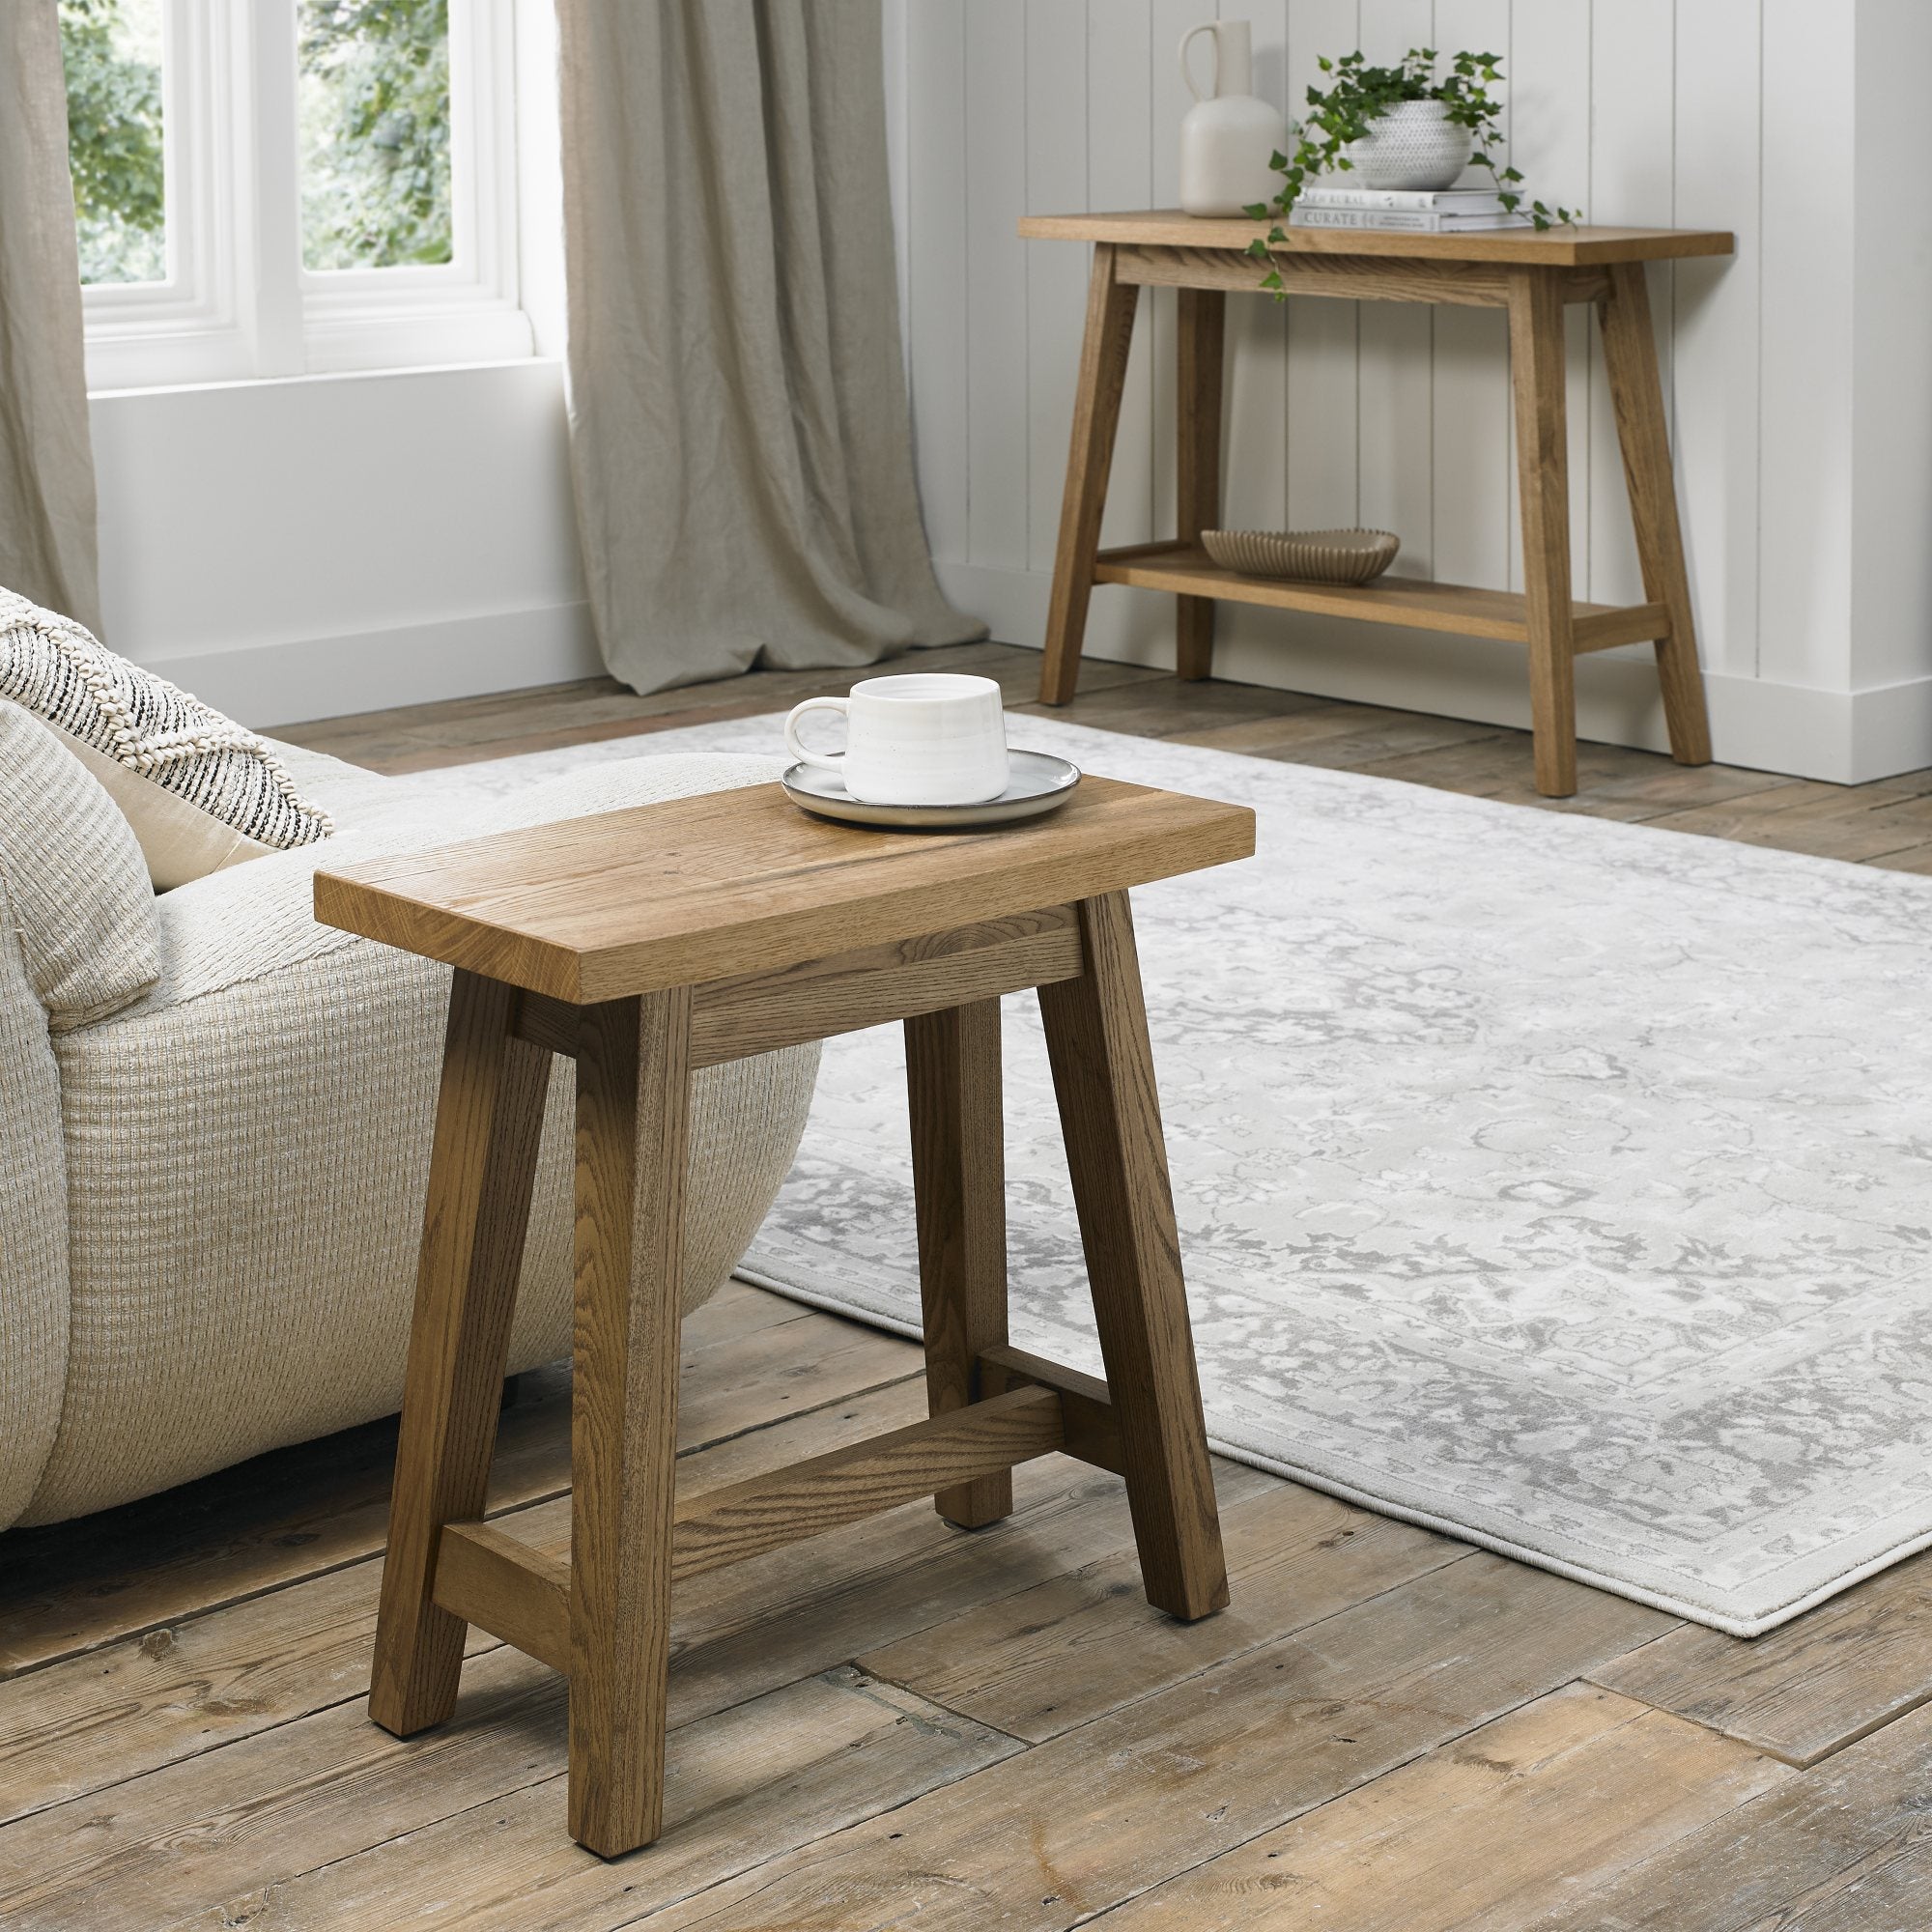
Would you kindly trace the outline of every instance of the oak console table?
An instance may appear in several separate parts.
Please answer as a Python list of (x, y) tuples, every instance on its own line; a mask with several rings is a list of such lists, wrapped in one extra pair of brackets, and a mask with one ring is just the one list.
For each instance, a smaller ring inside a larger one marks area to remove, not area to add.
[[(1650, 261), (1730, 254), (1734, 239), (1724, 232), (1596, 227), (1440, 235), (1366, 230), (1294, 230), (1270, 255), (1288, 295), (1497, 306), (1508, 312), (1521, 511), (1524, 588), (1521, 594), (1398, 578), (1347, 588), (1246, 576), (1215, 567), (1199, 540), (1219, 519), (1225, 293), (1258, 293), (1264, 267), (1244, 251), (1264, 228), (1248, 218), (1197, 218), (1173, 211), (1025, 217), (1023, 238), (1093, 242), (1094, 261), (1045, 643), (1041, 701), (1064, 704), (1074, 693), (1091, 588), (1098, 582), (1167, 591), (1178, 596), (1177, 676), (1193, 680), (1210, 675), (1215, 601), (1227, 600), (1520, 641), (1528, 647), (1537, 789), (1548, 797), (1576, 791), (1575, 655), (1629, 642), (1654, 641), (1672, 754), (1682, 764), (1709, 763), (1711, 751), (1643, 265)], [(1599, 314), (1647, 602), (1620, 608), (1573, 601), (1570, 559), (1563, 309), (1572, 302), (1594, 303)], [(1099, 533), (1139, 291), (1144, 284), (1178, 288), (1178, 534), (1170, 540), (1101, 552)]]

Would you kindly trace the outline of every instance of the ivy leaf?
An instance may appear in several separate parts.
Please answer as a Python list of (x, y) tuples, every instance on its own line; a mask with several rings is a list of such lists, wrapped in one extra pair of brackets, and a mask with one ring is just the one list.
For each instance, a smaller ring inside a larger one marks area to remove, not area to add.
[(1260, 285), (1263, 290), (1280, 290), (1284, 286), (1282, 277), (1278, 271), (1272, 271), (1264, 278)]
[(1265, 201), (1243, 205), (1242, 213), (1251, 218), (1259, 220), (1266, 219), (1268, 215), (1268, 205)]
[(1271, 153), (1268, 164), (1270, 170), (1279, 172), (1286, 171), (1291, 164), (1287, 156), (1278, 151)]
[(1245, 252), (1250, 256), (1258, 260), (1264, 261), (1268, 260), (1268, 250), (1265, 242), (1258, 238), (1248, 243)]

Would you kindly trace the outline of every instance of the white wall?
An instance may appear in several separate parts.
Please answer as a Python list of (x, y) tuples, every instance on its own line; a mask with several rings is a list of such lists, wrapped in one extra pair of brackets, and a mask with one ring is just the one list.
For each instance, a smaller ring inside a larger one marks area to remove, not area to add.
[(1884, 188), (1918, 165), (1913, 145), (1923, 140), (1926, 87), (1932, 80), (1932, 7), (1919, 0), (1862, 0), (1856, 63), (1859, 113), (1853, 155), (1853, 175), (1873, 188), (1857, 199), (1853, 247), (1858, 301), (1854, 317), (1853, 376), (1857, 516), (1850, 536), (1856, 667), (1871, 679), (1903, 680), (1923, 674), (1925, 612), (1932, 607), (1932, 237)]
[(97, 393), (91, 411), (99, 504), (103, 631), (110, 644), (255, 726), (588, 676), (601, 669), (583, 599), (566, 454), (562, 352), (562, 263), (554, 13), (549, 0), (517, 0), (520, 286), (540, 357), (493, 365)]
[(582, 599), (569, 485), (561, 368), (553, 360), (112, 393), (94, 398), (92, 416), (99, 501), (104, 637), (113, 646), (253, 725), (273, 724), (591, 675), (600, 668)]
[[(1730, 228), (1737, 256), (1653, 270), (1652, 292), (1719, 756), (1840, 781), (1932, 763), (1932, 360), (1923, 354), (1932, 284), (1932, 218), (1886, 184), (1913, 174), (1920, 95), (1932, 69), (1932, 6), (1904, 0), (1227, 0), (1222, 11), (1254, 19), (1258, 88), (1279, 104), (1300, 101), (1321, 55), (1357, 46), (1389, 61), (1413, 44), (1492, 49), (1504, 55), (1515, 156), (1538, 193), (1604, 221)], [(1021, 213), (1173, 205), (1177, 125), (1187, 102), (1172, 50), (1215, 0), (889, 0), (888, 57), (920, 476), (927, 526), (948, 591), (1006, 639), (1037, 645), (1043, 626), (1088, 262), (1084, 247), (1016, 240)], [(1520, 587), (1504, 318), (1491, 311), (1257, 298), (1232, 301), (1225, 519), (1258, 526), (1384, 524), (1405, 537), (1400, 572), (1494, 587)], [(1528, 697), (1518, 647), (1221, 607), (1219, 667), (1236, 677), (1477, 718), (1524, 724)], [(1641, 601), (1602, 357), (1588, 317), (1570, 315), (1573, 552), (1579, 595), (1605, 603)], [(1152, 538), (1173, 526), (1174, 297), (1144, 296), (1104, 534), (1110, 544)], [(1577, 680), (1586, 735), (1662, 746), (1662, 718), (1647, 647), (1586, 658)], [(1172, 662), (1172, 603), (1145, 592), (1098, 590), (1087, 648), (1142, 663)]]

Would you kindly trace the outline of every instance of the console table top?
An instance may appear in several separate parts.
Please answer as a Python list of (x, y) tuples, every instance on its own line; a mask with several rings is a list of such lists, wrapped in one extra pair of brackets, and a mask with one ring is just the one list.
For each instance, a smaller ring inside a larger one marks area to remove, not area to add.
[[(1724, 231), (1598, 226), (1548, 230), (1494, 230), (1445, 234), (1375, 229), (1290, 229), (1288, 242), (1274, 244), (1278, 253), (1399, 257), (1567, 268), (1732, 254), (1735, 237)], [(1109, 213), (1028, 215), (1018, 223), (1022, 238), (1081, 241), (1128, 246), (1243, 251), (1265, 229), (1250, 217), (1198, 217), (1169, 209)]]

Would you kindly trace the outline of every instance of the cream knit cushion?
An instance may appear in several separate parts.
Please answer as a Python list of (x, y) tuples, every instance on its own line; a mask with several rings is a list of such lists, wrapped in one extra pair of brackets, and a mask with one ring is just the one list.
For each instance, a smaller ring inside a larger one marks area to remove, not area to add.
[[(159, 901), (163, 978), (138, 1008), (58, 1038), (72, 1234), (68, 1394), (57, 1441), (23, 1520), (46, 1521), (121, 1502), (261, 1452), (394, 1410), (400, 1398), (448, 982), (446, 970), (314, 923), (308, 912), (312, 870), (326, 857), (391, 849), (771, 778), (775, 759), (682, 757), (634, 760), (569, 777), (493, 804), (438, 800), (461, 774), (412, 781), (368, 829), (202, 880)], [(706, 1069), (695, 1083), (687, 1303), (713, 1293), (748, 1245), (791, 1161), (816, 1077), (815, 1047)], [(560, 1062), (554, 1074), (512, 1349), (513, 1368), (569, 1352), (573, 1079)]]
[(49, 1027), (59, 1031), (106, 1016), (139, 997), (159, 978), (158, 919), (141, 850), (128, 822), (99, 782), (45, 725), (14, 704), (0, 701), (0, 872), (6, 880), (10, 913), (7, 928)]
[(156, 891), (166, 891), (240, 862), (319, 840), (332, 829), (327, 814), (302, 798), (261, 738), (199, 700), (105, 648), (81, 626), (11, 591), (0, 590), (0, 695), (23, 706), (52, 727), (113, 797), (138, 837)]
[(18, 941), (22, 921), (11, 898), (11, 874), (0, 868), (0, 1527), (19, 1514), (33, 1494), (54, 1443), (62, 1404), (68, 1354), (68, 1212), (58, 1072), (43, 1009), (28, 975)]
[(66, 1380), (69, 1318), (68, 1200), (58, 1069), (48, 1029), (72, 1027), (124, 1007), (143, 993), (158, 974), (157, 919), (142, 858), (130, 830), (109, 798), (51, 732), (17, 707), (0, 702), (0, 1525), (12, 1520), (29, 1501), (54, 1445)]

